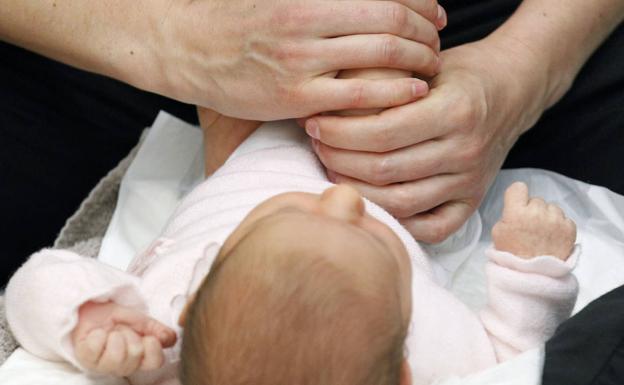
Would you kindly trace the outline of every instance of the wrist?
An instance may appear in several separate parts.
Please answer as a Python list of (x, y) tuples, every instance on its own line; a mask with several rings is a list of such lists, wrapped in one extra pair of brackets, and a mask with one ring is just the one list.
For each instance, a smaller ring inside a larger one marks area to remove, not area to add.
[(516, 142), (517, 138), (532, 127), (551, 104), (555, 87), (551, 77), (547, 57), (541, 55), (528, 46), (521, 44), (512, 37), (502, 34), (495, 33), (480, 41), (484, 55), (487, 55), (491, 80), (488, 95), (489, 104), (496, 107), (495, 114), (500, 115), (500, 126), (506, 128), (510, 146)]
[(110, 58), (111, 71), (110, 76), (141, 89), (173, 98), (170, 85), (170, 80), (167, 76), (168, 60), (171, 55), (165, 44), (172, 19), (169, 15), (177, 5), (178, 1), (174, 1), (167, 3), (163, 1), (137, 1), (126, 9), (126, 16), (128, 27), (113, 53), (114, 57)]
[(517, 86), (530, 91), (532, 95), (527, 97), (532, 99), (540, 115), (558, 101), (570, 88), (577, 72), (565, 67), (561, 67), (553, 56), (552, 51), (527, 42), (511, 31), (501, 28), (490, 35), (486, 39), (507, 52), (511, 60), (509, 73), (514, 75), (518, 81)]

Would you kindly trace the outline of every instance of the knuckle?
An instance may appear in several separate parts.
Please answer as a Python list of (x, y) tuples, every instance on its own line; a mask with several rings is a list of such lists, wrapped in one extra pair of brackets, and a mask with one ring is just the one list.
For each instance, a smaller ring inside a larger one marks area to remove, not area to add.
[(438, 220), (430, 223), (430, 232), (428, 242), (433, 243), (439, 243), (445, 240), (449, 236), (450, 232), (450, 225), (446, 221), (442, 220)]
[(283, 42), (275, 45), (272, 49), (272, 56), (280, 65), (284, 69), (288, 72), (293, 72), (297, 70), (302, 57), (302, 52), (300, 48), (296, 45), (290, 42)]
[(376, 185), (385, 185), (391, 183), (393, 179), (395, 170), (392, 158), (388, 156), (380, 155), (373, 163), (371, 169), (371, 174), (370, 178), (372, 183)]
[(389, 2), (387, 6), (388, 18), (395, 30), (400, 31), (404, 30), (408, 25), (408, 11), (406, 7), (398, 3)]
[(454, 127), (463, 132), (471, 132), (476, 127), (478, 122), (476, 110), (473, 107), (469, 99), (466, 95), (462, 95), (456, 101), (449, 115), (449, 123)]
[(274, 98), (278, 104), (297, 105), (304, 105), (308, 102), (304, 91), (301, 87), (297, 87), (287, 82), (276, 82), (274, 85)]
[(392, 190), (388, 195), (388, 201), (385, 208), (394, 216), (398, 218), (406, 218), (412, 215), (412, 211), (409, 206), (410, 206), (411, 197), (407, 189), (402, 186), (398, 186), (398, 187)]
[(352, 86), (350, 92), (348, 104), (346, 107), (348, 109), (361, 107), (365, 101), (364, 92), (365, 94), (365, 86), (363, 82), (359, 81)]
[(380, 39), (380, 53), (382, 64), (388, 66), (392, 66), (396, 64), (400, 59), (400, 44), (398, 38), (392, 35), (382, 35)]

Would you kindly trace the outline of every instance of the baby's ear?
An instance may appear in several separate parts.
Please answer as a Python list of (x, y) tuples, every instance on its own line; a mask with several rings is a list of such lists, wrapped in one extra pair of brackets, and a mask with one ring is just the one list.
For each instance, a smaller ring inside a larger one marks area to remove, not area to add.
[(200, 127), (205, 128), (210, 126), (218, 119), (221, 114), (215, 111), (201, 106), (197, 106), (197, 110), (200, 126)]

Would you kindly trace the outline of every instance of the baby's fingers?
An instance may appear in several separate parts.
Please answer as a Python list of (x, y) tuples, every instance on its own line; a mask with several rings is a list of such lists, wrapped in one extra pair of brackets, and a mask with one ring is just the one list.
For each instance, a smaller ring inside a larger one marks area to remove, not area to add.
[(120, 365), (118, 373), (123, 376), (129, 376), (138, 370), (141, 365), (144, 354), (144, 349), (141, 337), (128, 327), (124, 326), (119, 326), (118, 329), (123, 335), (127, 347), (126, 358), (124, 362)]
[(89, 369), (95, 369), (105, 347), (107, 339), (107, 332), (102, 329), (95, 329), (88, 334), (83, 340), (78, 342), (75, 346), (75, 353), (79, 363)]
[(150, 370), (154, 370), (159, 368), (163, 365), (164, 361), (164, 356), (162, 347), (158, 339), (152, 336), (145, 336), (142, 340), (143, 344), (144, 352), (143, 360), (140, 369), (145, 371)]
[(565, 213), (561, 208), (556, 205), (552, 204), (548, 204), (547, 209), (548, 213), (553, 217), (559, 218), (560, 219), (564, 219), (566, 218)]
[(523, 210), (527, 205), (529, 201), (529, 197), (528, 188), (526, 184), (521, 182), (515, 182), (509, 187), (507, 189), (504, 195), (504, 209), (503, 216), (508, 217), (518, 212)]
[(117, 331), (111, 331), (108, 336), (105, 349), (95, 369), (98, 372), (104, 374), (111, 374), (119, 376), (124, 374), (120, 371), (122, 363), (126, 360), (127, 350), (127, 346), (124, 338), (121, 332)]

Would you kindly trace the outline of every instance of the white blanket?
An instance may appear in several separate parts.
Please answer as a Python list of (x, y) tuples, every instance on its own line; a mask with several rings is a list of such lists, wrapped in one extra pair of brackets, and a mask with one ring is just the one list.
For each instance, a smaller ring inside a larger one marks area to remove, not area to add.
[[(455, 294), (475, 309), (482, 305), (485, 297), (485, 285), (483, 267), (485, 260), (483, 251), (490, 241), (490, 229), (501, 214), (503, 190), (515, 180), (525, 181), (529, 185), (531, 194), (542, 196), (545, 200), (558, 203), (577, 224), (579, 231), (578, 242), (584, 250), (576, 272), (580, 285), (580, 293), (575, 312), (606, 292), (624, 283), (624, 198), (606, 189), (570, 179), (551, 172), (533, 169), (502, 170), (484, 201), (481, 208), (458, 233), (442, 244), (428, 249), (438, 261), (437, 274)], [(124, 269), (135, 254), (147, 245), (160, 231), (179, 200), (201, 180), (203, 174), (201, 131), (165, 113), (160, 113), (138, 154), (122, 182), (117, 208), (107, 232), (98, 259)], [(18, 349), (0, 369), (0, 384), (7, 385), (41, 384), (104, 385), (123, 384), (124, 380), (91, 379), (75, 371), (67, 364), (46, 362)], [(449, 378), (435, 385), (539, 385), (543, 358), (543, 349), (535, 349), (501, 365), (465, 378)]]

